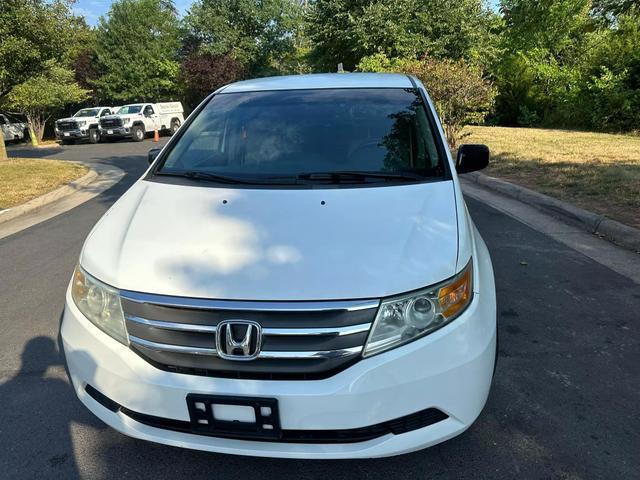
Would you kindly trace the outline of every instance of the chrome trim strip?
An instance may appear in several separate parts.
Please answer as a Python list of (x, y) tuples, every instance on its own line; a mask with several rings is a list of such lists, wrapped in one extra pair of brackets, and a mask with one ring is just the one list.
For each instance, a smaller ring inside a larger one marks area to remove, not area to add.
[(154, 342), (129, 335), (129, 340), (133, 343), (157, 351), (163, 351), (198, 355), (213, 356), (217, 356), (217, 352), (215, 348), (196, 347), (175, 345)]
[[(333, 336), (344, 336), (370, 331), (371, 323), (362, 324), (340, 327), (297, 328), (262, 328), (263, 335), (271, 336), (318, 336), (322, 335)], [(168, 330), (191, 332), (208, 333), (216, 333), (218, 326), (208, 325), (202, 325), (183, 323), (169, 322), (147, 319), (132, 315), (125, 315), (125, 320), (151, 327)]]
[[(363, 346), (359, 346), (350, 348), (337, 350), (323, 351), (261, 351), (257, 358), (270, 359), (315, 359), (320, 358), (325, 359), (340, 358), (361, 353)], [(211, 356), (219, 356), (215, 348), (211, 348), (184, 346), (166, 344), (149, 341), (133, 336), (129, 336), (130, 341), (135, 344), (157, 351), (165, 351), (169, 352)]]
[(131, 315), (125, 315), (125, 319), (132, 322), (143, 325), (161, 329), (170, 330), (191, 332), (210, 333), (215, 333), (217, 330), (217, 326), (180, 323), (160, 321), (147, 319)]
[(263, 334), (271, 336), (316, 336), (320, 335), (343, 336), (366, 332), (370, 331), (371, 323), (365, 323), (367, 324), (362, 324), (340, 327), (329, 327), (307, 328), (263, 328)]
[(345, 349), (325, 351), (262, 351), (258, 358), (277, 359), (310, 359), (319, 358), (328, 359), (345, 357), (360, 353), (364, 347), (360, 346)]
[(377, 299), (341, 301), (248, 301), (218, 300), (197, 298), (179, 297), (143, 293), (121, 290), (119, 295), (129, 301), (144, 304), (151, 304), (179, 308), (222, 310), (253, 311), (285, 311), (289, 312), (332, 311), (356, 311), (377, 308), (381, 301)]

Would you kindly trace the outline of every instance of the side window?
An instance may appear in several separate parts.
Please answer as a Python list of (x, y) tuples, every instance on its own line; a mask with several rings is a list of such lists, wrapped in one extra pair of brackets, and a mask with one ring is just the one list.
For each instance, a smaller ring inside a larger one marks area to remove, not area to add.
[(155, 112), (154, 111), (151, 105), (147, 105), (144, 109), (144, 115), (147, 116), (154, 115)]
[(7, 119), (4, 115), (0, 115), (0, 124), (7, 124), (9, 123)]

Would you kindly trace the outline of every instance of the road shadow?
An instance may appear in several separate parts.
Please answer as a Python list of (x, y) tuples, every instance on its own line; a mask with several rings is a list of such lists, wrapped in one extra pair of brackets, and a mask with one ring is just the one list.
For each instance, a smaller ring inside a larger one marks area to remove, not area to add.
[(72, 428), (79, 426), (90, 426), (96, 429), (104, 429), (101, 424), (79, 408), (79, 403), (68, 383), (64, 372), (61, 354), (56, 349), (55, 343), (50, 337), (38, 336), (29, 340), (22, 351), (20, 369), (14, 376), (0, 385), (0, 450), (2, 454), (2, 478), (80, 478), (79, 472), (74, 452), (74, 443), (72, 437)]

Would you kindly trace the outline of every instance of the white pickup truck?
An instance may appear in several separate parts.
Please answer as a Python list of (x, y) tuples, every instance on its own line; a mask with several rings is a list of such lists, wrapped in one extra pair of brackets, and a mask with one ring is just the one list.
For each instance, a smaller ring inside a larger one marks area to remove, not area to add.
[(71, 117), (60, 119), (55, 122), (55, 132), (57, 140), (65, 144), (73, 143), (77, 140), (87, 140), (91, 143), (97, 143), (100, 141), (99, 122), (100, 118), (115, 113), (114, 107), (102, 107), (82, 108)]
[(115, 115), (107, 116), (100, 119), (100, 133), (103, 138), (130, 138), (134, 141), (142, 141), (148, 133), (152, 133), (156, 130), (173, 135), (184, 121), (183, 108), (181, 102), (167, 102), (163, 103), (139, 103), (122, 106)]
[(4, 114), (0, 114), (0, 129), (2, 132), (3, 138), (5, 142), (16, 141), (23, 141), (28, 140), (29, 137), (27, 125), (22, 122), (18, 122)]

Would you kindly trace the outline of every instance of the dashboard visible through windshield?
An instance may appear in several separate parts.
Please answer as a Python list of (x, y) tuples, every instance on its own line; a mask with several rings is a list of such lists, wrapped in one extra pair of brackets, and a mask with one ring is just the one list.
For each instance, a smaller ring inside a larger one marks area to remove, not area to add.
[(161, 161), (154, 174), (160, 176), (178, 176), (224, 183), (292, 184), (325, 183), (347, 184), (398, 181), (423, 181), (443, 178), (445, 173), (439, 140), (419, 92), (414, 89), (390, 88), (287, 90), (220, 94), (214, 96), (191, 123)]

